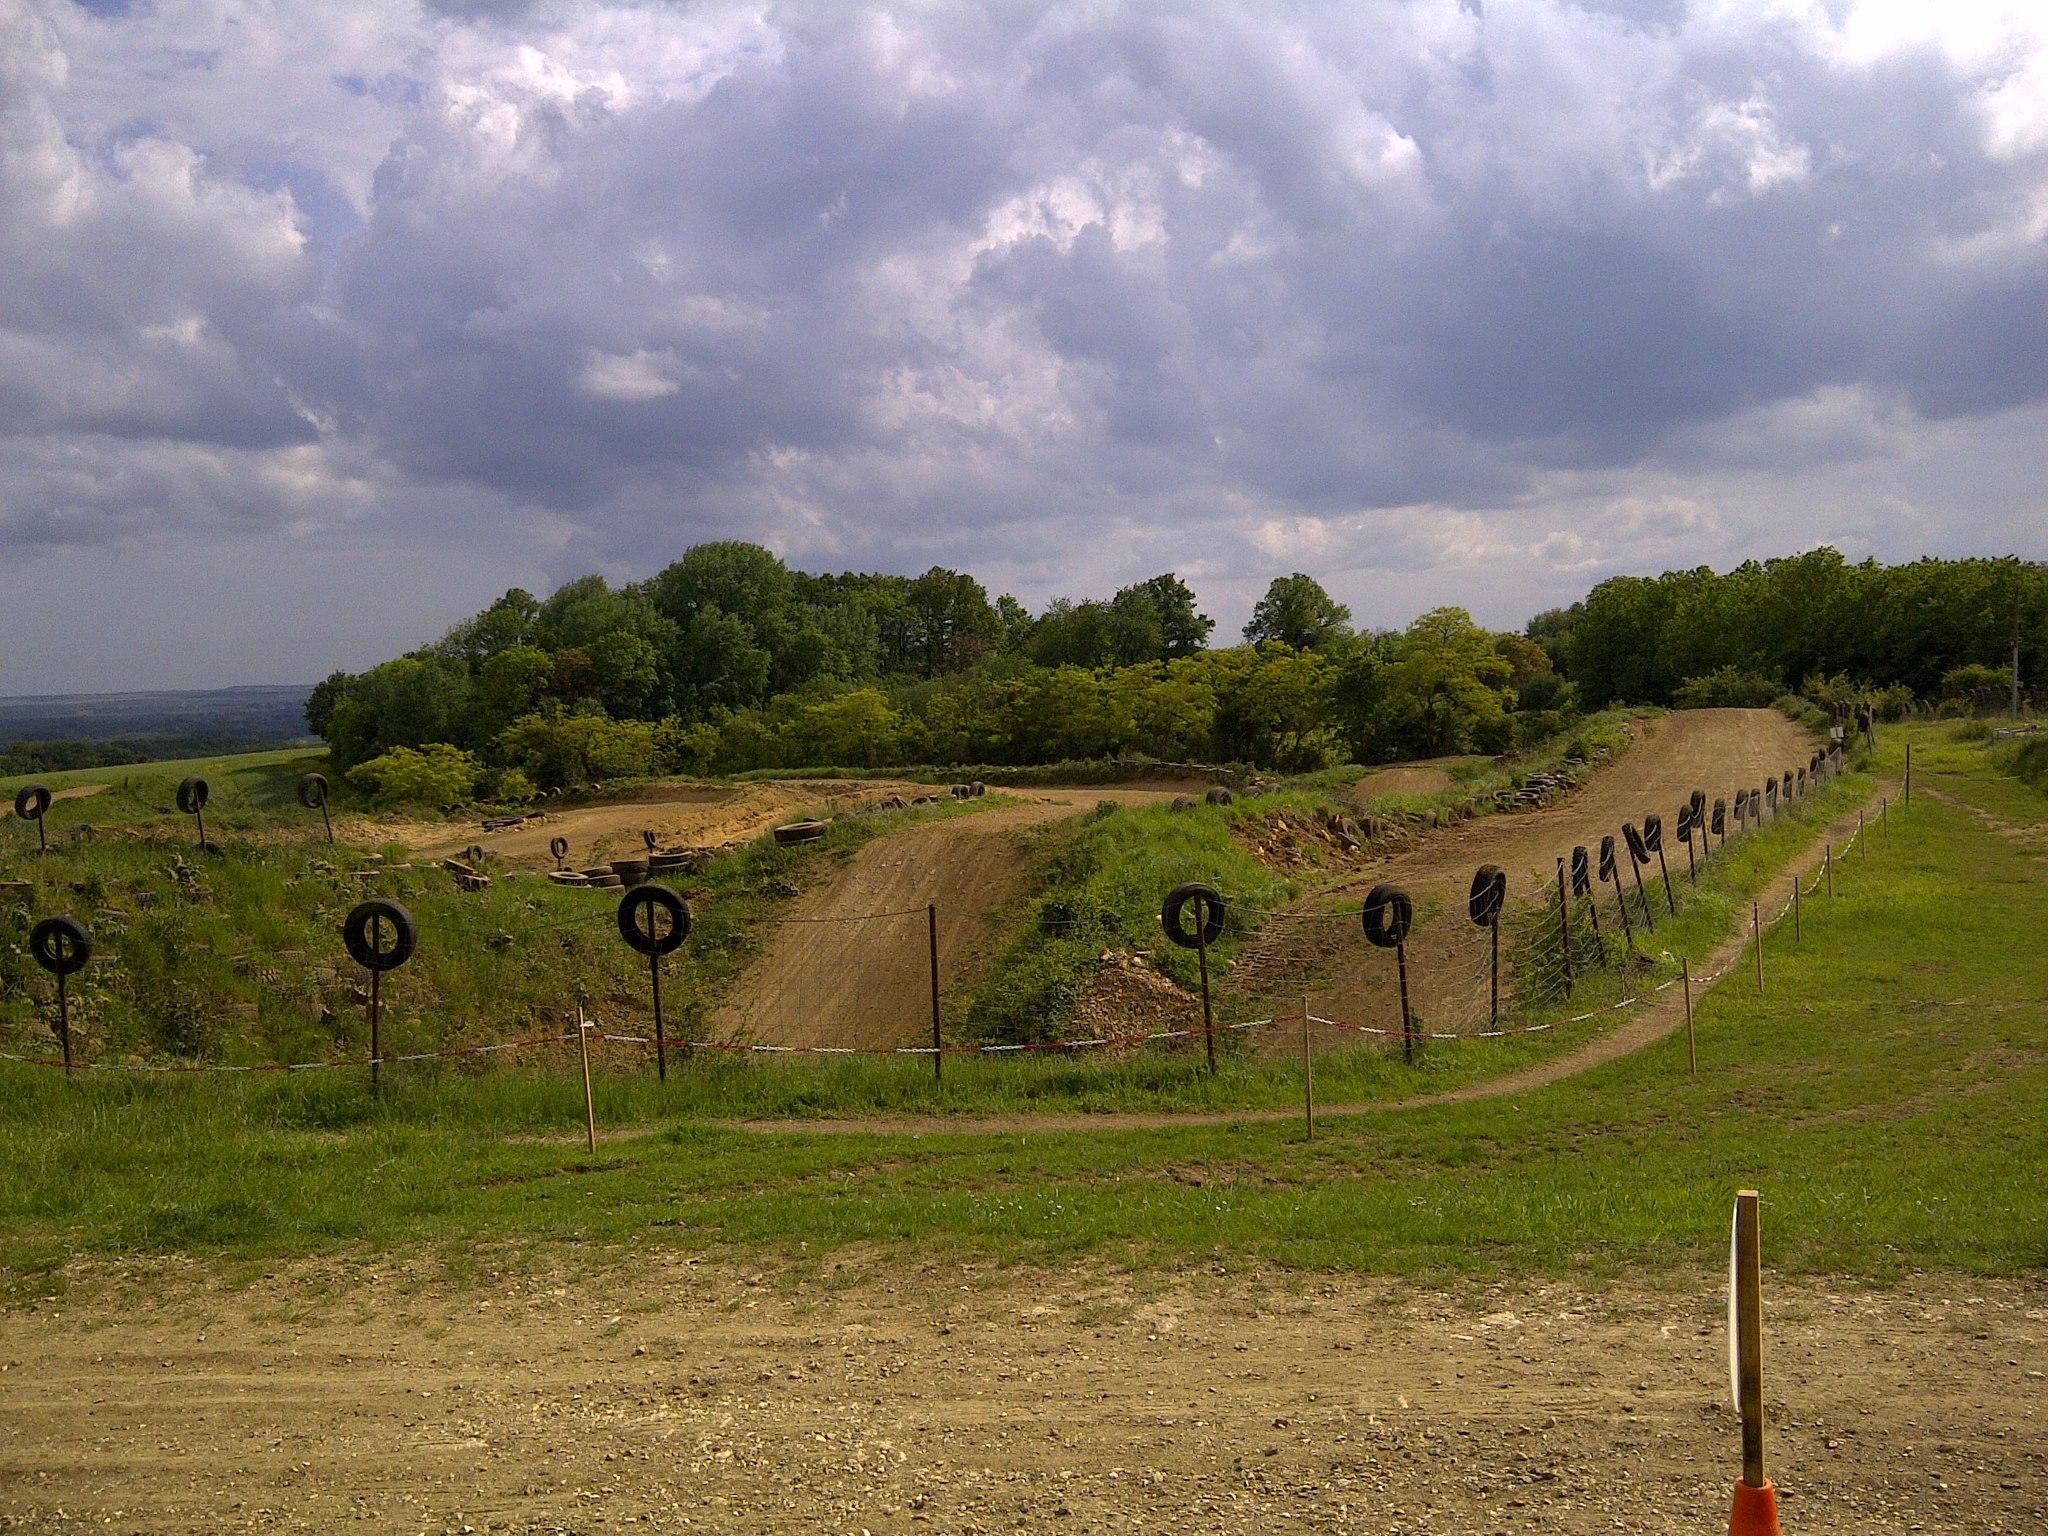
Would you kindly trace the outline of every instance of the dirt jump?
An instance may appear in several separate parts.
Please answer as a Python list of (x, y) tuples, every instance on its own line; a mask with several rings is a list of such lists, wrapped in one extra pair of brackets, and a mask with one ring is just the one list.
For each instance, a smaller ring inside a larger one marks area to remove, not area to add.
[[(930, 937), (926, 905), (936, 902), (942, 995), (950, 996), (967, 985), (1000, 940), (1002, 909), (1026, 893), (1027, 861), (1021, 834), (1104, 803), (1151, 805), (1207, 786), (1161, 785), (1005, 790), (1002, 803), (969, 814), (914, 825), (863, 846), (837, 875), (802, 895), (778, 923), (761, 954), (713, 1020), (720, 1038), (767, 1044), (883, 1047), (929, 1040)], [(842, 920), (856, 914), (893, 914), (855, 923)]]

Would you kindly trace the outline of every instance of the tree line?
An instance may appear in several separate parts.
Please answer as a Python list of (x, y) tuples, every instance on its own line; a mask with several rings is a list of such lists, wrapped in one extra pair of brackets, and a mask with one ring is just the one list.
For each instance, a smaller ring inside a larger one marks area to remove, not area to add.
[(358, 674), (335, 673), (312, 692), (306, 718), (352, 781), (378, 798), (449, 801), (647, 772), (719, 773), (812, 767), (1018, 765), (1124, 756), (1236, 762), (1283, 770), (1510, 749), (1569, 725), (1579, 711), (1615, 703), (1762, 704), (1799, 691), (1821, 700), (1889, 689), (1891, 700), (1987, 688), (2017, 634), (2034, 685), (2048, 628), (2048, 571), (2014, 559), (1850, 564), (1830, 548), (1782, 560), (1603, 581), (1579, 604), (1538, 615), (1523, 633), (1487, 631), (1460, 608), (1436, 608), (1399, 631), (1362, 630), (1315, 578), (1300, 572), (1273, 579), (1236, 644), (1219, 646), (1191, 588), (1169, 571), (1101, 598), (1058, 599), (1037, 614), (965, 573), (936, 567), (918, 576), (801, 572), (752, 543), (698, 544), (651, 579), (618, 587), (593, 574), (539, 598), (516, 588), (433, 644)]
[(1538, 615), (1527, 628), (1590, 708), (1618, 701), (1674, 705), (1767, 703), (1782, 693), (1887, 692), (1891, 697), (1989, 705), (2009, 686), (2011, 658), (2018, 645), (2023, 690), (2040, 690), (2048, 680), (2048, 566), (2015, 558), (1925, 559), (1887, 567), (1869, 559), (1855, 564), (1825, 546), (1794, 557), (1748, 562), (1721, 574), (1704, 567), (1649, 578), (1617, 577), (1598, 584), (1582, 602)]
[(616, 588), (597, 575), (573, 580), (544, 599), (514, 589), (434, 643), (358, 674), (335, 673), (312, 691), (306, 718), (353, 781), (383, 799), (454, 799), (647, 772), (722, 772), (815, 766), (1016, 765), (1128, 755), (1244, 762), (1278, 769), (1509, 748), (1526, 735), (1554, 730), (1572, 703), (1547, 654), (1523, 635), (1490, 633), (1457, 608), (1432, 611), (1401, 632), (1364, 632), (1314, 578), (1298, 572), (1273, 581), (1236, 646), (1211, 646), (1214, 624), (1178, 576), (1166, 572), (1102, 598), (1059, 599), (1037, 614), (964, 573), (937, 567), (919, 576), (798, 572), (758, 545), (722, 541), (696, 546), (651, 579)]

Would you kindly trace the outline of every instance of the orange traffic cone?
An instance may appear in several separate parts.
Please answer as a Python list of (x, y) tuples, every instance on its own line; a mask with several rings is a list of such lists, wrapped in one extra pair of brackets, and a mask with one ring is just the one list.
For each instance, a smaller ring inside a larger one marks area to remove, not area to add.
[(1729, 1529), (1730, 1536), (1781, 1536), (1774, 1486), (1766, 1479), (1760, 1487), (1738, 1480), (1736, 1487)]

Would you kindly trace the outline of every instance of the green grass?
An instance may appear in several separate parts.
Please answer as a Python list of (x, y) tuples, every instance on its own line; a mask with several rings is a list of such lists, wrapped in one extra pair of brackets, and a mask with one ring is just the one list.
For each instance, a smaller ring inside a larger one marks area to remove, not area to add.
[[(0, 1071), (0, 1257), (17, 1287), (49, 1289), (70, 1254), (188, 1253), (218, 1259), (405, 1249), (461, 1257), (479, 1245), (581, 1243), (601, 1252), (732, 1249), (809, 1264), (844, 1251), (1054, 1264), (1082, 1256), (1138, 1266), (1235, 1259), (1412, 1276), (1568, 1276), (1712, 1267), (1724, 1249), (1730, 1192), (1752, 1184), (1765, 1192), (1774, 1267), (1888, 1278), (1929, 1266), (1983, 1274), (2033, 1273), (2048, 1263), (2048, 1197), (2038, 1173), (2048, 1155), (2048, 886), (2040, 859), (1955, 806), (1919, 794), (1891, 811), (1883, 842), (1840, 869), (1835, 900), (1808, 903), (1803, 944), (1773, 943), (1769, 994), (1758, 997), (1741, 971), (1700, 1000), (1698, 1077), (1688, 1076), (1681, 1035), (1546, 1089), (1511, 1098), (1424, 1109), (1384, 1109), (1325, 1123), (1312, 1144), (1287, 1122), (1007, 1136), (758, 1134), (692, 1117), (583, 1150), (574, 1082), (513, 1075), (411, 1082), (377, 1105), (350, 1080), (99, 1079), (67, 1085), (52, 1072)], [(648, 1109), (650, 1086), (607, 1074), (598, 1094), (602, 1120), (633, 1122)], [(1944, 782), (1973, 787), (1998, 776), (1981, 761)]]
[[(344, 955), (339, 926), (349, 908), (372, 893), (401, 900), (419, 922), (416, 958), (386, 981), (382, 1047), (398, 1054), (538, 1036), (560, 1029), (580, 995), (601, 1020), (638, 1024), (647, 1012), (647, 965), (616, 936), (614, 893), (556, 887), (535, 874), (501, 870), (487, 891), (460, 892), (446, 872), (427, 862), (360, 880), (374, 852), (396, 867), (409, 861), (403, 848), (328, 847), (315, 824), (254, 810), (217, 817), (209, 807), (208, 829), (219, 852), (202, 854), (177, 823), (104, 832), (85, 842), (56, 837), (48, 857), (35, 856), (32, 831), (11, 823), (0, 878), (31, 881), (29, 897), (0, 896), (0, 1050), (39, 1056), (53, 1053), (52, 984), (25, 952), (30, 926), (52, 912), (76, 915), (96, 934), (95, 961), (71, 983), (77, 1052), (89, 1061), (246, 1063), (321, 1061), (368, 1054), (362, 974)], [(965, 814), (1000, 802), (993, 797), (835, 819), (820, 842), (788, 849), (763, 836), (674, 884), (691, 904), (695, 921), (686, 951), (665, 965), (664, 1010), (678, 1035), (704, 1033), (721, 994), (765, 941), (765, 920), (872, 838), (916, 820)], [(480, 1057), (457, 1069), (466, 1079), (496, 1063)]]
[[(210, 797), (206, 812), (209, 831), (249, 830), (285, 814), (318, 822), (317, 813), (298, 809), (295, 789), (302, 773), (326, 770), (326, 751), (317, 747), (280, 750), (81, 769), (45, 774), (0, 778), (0, 862), (5, 862), (7, 845), (24, 838), (33, 846), (35, 829), (12, 818), (12, 802), (17, 789), (40, 782), (54, 791), (94, 784), (109, 786), (99, 793), (56, 801), (46, 817), (47, 832), (55, 842), (81, 824), (98, 828), (136, 826), (176, 816), (175, 791), (181, 779), (193, 775), (208, 779)], [(338, 807), (347, 787), (336, 784), (335, 797)]]

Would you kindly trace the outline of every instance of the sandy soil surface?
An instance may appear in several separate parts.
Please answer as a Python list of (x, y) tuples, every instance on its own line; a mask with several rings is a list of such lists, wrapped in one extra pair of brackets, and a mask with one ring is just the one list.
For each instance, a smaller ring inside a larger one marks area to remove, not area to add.
[(792, 780), (740, 784), (661, 784), (629, 798), (561, 808), (505, 831), (486, 833), (476, 823), (366, 823), (374, 837), (396, 839), (429, 859), (447, 856), (475, 844), (515, 867), (539, 870), (555, 867), (547, 848), (556, 835), (569, 838), (571, 867), (582, 867), (644, 852), (643, 831), (652, 830), (663, 846), (706, 846), (750, 838), (798, 815), (818, 811), (834, 812), (897, 792), (909, 796), (944, 792), (943, 788), (891, 780)]
[(1449, 787), (1453, 778), (1445, 768), (1427, 763), (1393, 765), (1367, 773), (1351, 785), (1352, 796), (1361, 801), (1388, 796), (1427, 794)]
[(112, 786), (106, 783), (89, 783), (69, 786), (55, 790), (51, 795), (52, 802), (84, 798), (100, 794)]
[[(1024, 891), (1028, 867), (1020, 833), (1109, 803), (1152, 804), (1207, 787), (1160, 784), (1002, 791), (1006, 803), (891, 833), (862, 847), (838, 874), (797, 899), (713, 1023), (722, 1038), (745, 1038), (763, 1043), (883, 1046), (929, 1040), (929, 929), (925, 904), (937, 903), (942, 998), (971, 983), (1000, 940), (998, 913)], [(857, 923), (840, 920), (851, 914), (895, 914)]]
[[(1723, 1296), (1713, 1276), (1684, 1291), (1549, 1284), (1436, 1292), (1361, 1280), (1207, 1268), (1174, 1276), (970, 1272), (942, 1265), (775, 1276), (664, 1257), (641, 1269), (536, 1276), (528, 1264), (459, 1289), (392, 1263), (280, 1274), (241, 1288), (139, 1270), (74, 1297), (0, 1315), (0, 1529), (206, 1536), (229, 1531), (462, 1533), (747, 1532), (1667, 1532), (1724, 1530), (1740, 1444), (1728, 1396)], [(1919, 1275), (1892, 1292), (1767, 1274), (1767, 1454), (1789, 1532), (2039, 1532), (2048, 1524), (2048, 1287)]]
[[(1545, 883), (1555, 881), (1556, 860), (1583, 844), (1596, 862), (1602, 835), (1620, 836), (1621, 825), (1656, 810), (1667, 826), (1666, 853), (1680, 882), (1685, 878), (1685, 850), (1669, 836), (1681, 801), (1696, 788), (1732, 801), (1734, 790), (1806, 764), (1814, 747), (1809, 733), (1773, 709), (1679, 711), (1644, 723), (1633, 746), (1567, 798), (1542, 809), (1472, 819), (1415, 840), (1306, 900), (1298, 910), (1327, 908), (1332, 895), (1361, 900), (1373, 884), (1387, 879), (1407, 888), (1416, 905), (1418, 926), (1407, 947), (1412, 1005), (1426, 1028), (1464, 1030), (1486, 1026), (1489, 978), (1487, 935), (1464, 919), (1464, 905), (1475, 869), (1486, 862), (1507, 871), (1509, 903), (1538, 898)], [(1242, 956), (1225, 982), (1238, 1012), (1297, 1007), (1305, 989), (1316, 1014), (1378, 1025), (1400, 1022), (1394, 958), (1366, 943), (1354, 908), (1346, 920), (1278, 920)], [(1613, 942), (1622, 942), (1610, 886), (1601, 890), (1600, 911)], [(1662, 912), (1661, 882), (1654, 862), (1644, 873)], [(1622, 879), (1634, 894), (1626, 851), (1621, 850)], [(1654, 935), (1637, 936), (1650, 948)]]

